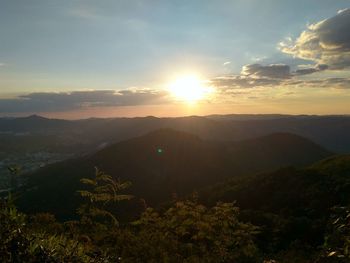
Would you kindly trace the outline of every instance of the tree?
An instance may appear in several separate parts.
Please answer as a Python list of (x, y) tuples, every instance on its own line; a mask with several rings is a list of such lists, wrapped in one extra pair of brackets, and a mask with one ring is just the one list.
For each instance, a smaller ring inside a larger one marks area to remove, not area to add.
[(81, 216), (81, 220), (86, 223), (92, 223), (97, 219), (109, 218), (111, 223), (115, 226), (118, 225), (118, 221), (115, 215), (107, 208), (110, 203), (114, 203), (125, 200), (129, 200), (134, 196), (122, 194), (119, 194), (119, 192), (130, 187), (131, 185), (130, 181), (122, 182), (121, 183), (120, 179), (115, 179), (111, 176), (101, 171), (95, 166), (95, 178), (91, 179), (87, 178), (84, 178), (80, 180), (83, 184), (93, 189), (89, 190), (82, 190), (78, 191), (81, 197), (88, 201), (82, 205), (78, 208), (77, 213)]
[(134, 223), (136, 229), (134, 237), (128, 237), (128, 245), (123, 246), (122, 257), (128, 262), (141, 262), (140, 258), (149, 262), (255, 262), (257, 254), (257, 249), (253, 241), (254, 236), (257, 232), (258, 228), (250, 224), (239, 221), (238, 217), (239, 209), (232, 203), (218, 203), (215, 207), (209, 208), (200, 204), (195, 200), (189, 200), (185, 201), (178, 201), (164, 213), (160, 213), (150, 207), (146, 210), (139, 220)]

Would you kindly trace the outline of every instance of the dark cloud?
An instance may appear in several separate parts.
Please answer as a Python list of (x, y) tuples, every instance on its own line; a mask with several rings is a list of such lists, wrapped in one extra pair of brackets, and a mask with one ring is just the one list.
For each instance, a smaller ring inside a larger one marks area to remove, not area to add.
[(211, 80), (212, 85), (219, 88), (219, 92), (223, 90), (229, 89), (242, 88), (255, 88), (265, 86), (263, 87), (270, 86), (275, 86), (281, 83), (280, 79), (258, 78), (247, 77), (243, 76), (225, 76), (223, 77), (218, 77)]
[(241, 74), (239, 75), (233, 75), (218, 77), (211, 80), (212, 85), (218, 88), (218, 92), (225, 92), (230, 89), (245, 88), (272, 87), (279, 85), (285, 80), (290, 79), (292, 76), (290, 72), (290, 66), (283, 64), (271, 64), (266, 66), (259, 64), (250, 64), (242, 67)]
[(328, 65), (330, 69), (342, 69), (350, 67), (350, 8), (338, 12), (338, 14), (330, 18), (311, 25), (304, 31), (300, 35), (295, 41), (284, 42), (280, 43), (280, 49), (285, 53), (291, 54), (296, 57), (314, 61), (319, 64), (324, 64)]
[(252, 78), (270, 78), (285, 79), (290, 77), (290, 68), (288, 65), (282, 64), (272, 64), (264, 66), (265, 65), (257, 64), (251, 64), (243, 66), (241, 73), (241, 75), (246, 76), (248, 76)]
[(350, 78), (331, 78), (317, 79), (297, 80), (289, 80), (283, 83), (283, 86), (287, 87), (310, 88), (326, 88), (331, 89), (329, 88), (340, 89), (350, 89)]
[(312, 88), (325, 88), (346, 89), (350, 89), (350, 78), (329, 78), (321, 79), (301, 80), (289, 79), (285, 80), (269, 79), (256, 79), (244, 78), (232, 76), (228, 76), (222, 77), (215, 78), (211, 80), (212, 85), (216, 87), (219, 93), (225, 93), (239, 89), (249, 88), (270, 87), (279, 87)]
[(242, 67), (241, 74), (239, 75), (235, 75), (219, 77), (212, 79), (211, 82), (214, 86), (219, 87), (219, 92), (223, 90), (239, 88), (248, 88), (265, 87), (269, 86), (272, 87), (276, 86), (280, 84), (285, 80), (289, 79), (293, 76), (290, 73), (290, 66), (283, 64), (272, 64), (268, 65), (254, 64), (250, 64)]
[(120, 90), (122, 91), (108, 90), (80, 91), (55, 93), (50, 92), (34, 93), (23, 95), (13, 99), (0, 99), (0, 112), (43, 112), (66, 111), (92, 107), (124, 106), (128, 106), (152, 104), (160, 104), (166, 102), (167, 93), (163, 91), (144, 89), (138, 89), (136, 90)]
[(211, 84), (216, 87), (219, 93), (226, 93), (238, 89), (252, 88), (269, 87), (298, 87), (313, 88), (317, 87), (322, 88), (350, 88), (350, 78), (335, 78), (313, 79), (304, 80), (296, 77), (301, 75), (305, 75), (325, 70), (329, 67), (324, 64), (320, 64), (313, 67), (299, 69), (291, 73), (290, 73), (288, 65), (273, 65), (263, 66), (259, 64), (253, 64), (242, 67), (241, 75), (233, 75), (217, 77), (211, 80)]
[(302, 85), (306, 87), (325, 88), (329, 88), (346, 89), (350, 89), (350, 78), (325, 78), (327, 79), (323, 79), (311, 80), (302, 82)]
[(304, 75), (311, 74), (313, 73), (322, 71), (327, 69), (328, 67), (328, 65), (322, 64), (318, 65), (317, 65), (314, 67), (305, 68), (301, 69), (297, 69), (294, 73), (296, 75)]

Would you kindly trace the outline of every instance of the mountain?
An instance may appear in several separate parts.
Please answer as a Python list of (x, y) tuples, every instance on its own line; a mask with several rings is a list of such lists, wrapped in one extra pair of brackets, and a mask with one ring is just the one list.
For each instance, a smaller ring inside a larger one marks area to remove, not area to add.
[(234, 171), (244, 174), (248, 166), (250, 171), (259, 172), (269, 170), (283, 166), (293, 165), (294, 166), (301, 166), (306, 165), (330, 155), (331, 153), (320, 146), (314, 143), (309, 140), (298, 135), (287, 133), (275, 133), (269, 135), (232, 143), (229, 149), (229, 155), (234, 157), (231, 161), (235, 169)]
[(0, 118), (0, 130), (1, 132), (24, 133), (29, 132), (36, 133), (45, 132), (45, 133), (49, 132), (53, 132), (56, 130), (64, 129), (72, 124), (71, 121), (55, 119), (50, 119), (46, 118), (36, 115), (32, 115), (27, 117), (13, 118)]
[[(9, 136), (26, 135), (51, 136), (54, 141), (61, 145), (71, 145), (74, 153), (94, 151), (99, 145), (115, 143), (148, 133), (157, 129), (166, 128), (174, 129), (194, 134), (208, 140), (235, 141), (250, 139), (275, 133), (293, 133), (309, 139), (326, 148), (338, 153), (350, 153), (350, 116), (323, 116), (301, 115), (297, 116), (289, 115), (268, 114), (266, 115), (212, 115), (203, 117), (195, 116), (172, 118), (141, 117), (137, 118), (113, 118), (101, 119), (95, 118), (73, 121), (49, 119), (38, 116), (33, 116), (21, 118), (0, 118), (0, 139), (5, 145)], [(47, 143), (43, 138), (43, 144)]]
[(275, 169), (282, 166), (295, 165), (305, 165), (333, 154), (308, 140), (294, 134), (276, 134), (240, 142), (222, 142), (202, 140), (197, 136), (182, 132), (169, 129), (161, 129), (139, 137), (111, 145), (93, 154), (47, 166), (28, 176), (27, 190), (23, 194), (19, 202), (20, 207), (27, 212), (43, 211), (49, 211), (63, 218), (71, 217), (79, 201), (75, 194), (76, 190), (80, 189), (79, 178), (93, 176), (95, 166), (104, 171), (123, 180), (130, 180), (134, 185), (129, 191), (138, 198), (144, 198), (148, 204), (153, 206), (170, 200), (173, 193), (183, 196), (190, 193), (194, 190), (231, 178)]
[(270, 119), (259, 119), (224, 121), (229, 123), (232, 128), (231, 133), (232, 136), (241, 140), (244, 139), (252, 138), (278, 132), (285, 132), (299, 135), (309, 139), (337, 153), (350, 153), (350, 116), (314, 116), (302, 115), (300, 116), (285, 116), (280, 118)]
[(303, 168), (287, 167), (279, 169), (275, 171), (238, 179), (234, 178), (218, 184), (203, 191), (206, 201), (214, 203), (219, 200), (226, 201), (230, 201), (237, 200), (238, 205), (243, 209), (262, 209), (266, 211), (277, 213), (288, 213), (289, 209), (293, 209), (304, 208), (309, 206), (315, 206), (314, 209), (321, 209), (323, 214), (330, 207), (329, 203), (336, 204), (341, 204), (350, 201), (350, 184), (350, 155), (341, 155), (339, 156), (332, 156), (317, 162), (310, 166)]
[(350, 155), (341, 155), (327, 158), (305, 168), (286, 167), (275, 171), (238, 179), (234, 178), (199, 191), (199, 196), (204, 203), (214, 204), (218, 201), (228, 202), (235, 201), (241, 210), (242, 218), (260, 227), (262, 244), (274, 244), (274, 249), (284, 250), (293, 245), (311, 244), (313, 248), (323, 245), (327, 224), (332, 215), (334, 206), (348, 206), (350, 202)]

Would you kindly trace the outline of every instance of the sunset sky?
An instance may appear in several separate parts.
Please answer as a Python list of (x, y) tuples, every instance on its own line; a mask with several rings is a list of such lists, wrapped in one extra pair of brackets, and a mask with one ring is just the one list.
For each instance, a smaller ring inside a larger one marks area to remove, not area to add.
[(350, 0), (202, 0), (184, 1), (130, 0), (126, 1), (98, 0), (0, 0), (0, 116), (23, 116), (35, 113), (50, 117), (73, 118), (124, 116), (169, 116), (238, 113), (338, 114), (350, 114)]

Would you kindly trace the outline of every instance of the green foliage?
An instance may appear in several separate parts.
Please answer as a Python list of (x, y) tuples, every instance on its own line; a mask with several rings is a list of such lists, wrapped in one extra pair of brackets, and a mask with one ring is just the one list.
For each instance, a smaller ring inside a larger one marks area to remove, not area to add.
[(79, 181), (84, 184), (93, 188), (90, 191), (86, 190), (82, 190), (78, 191), (81, 197), (88, 201), (83, 204), (78, 208), (77, 213), (80, 215), (83, 222), (91, 224), (96, 218), (109, 218), (111, 223), (114, 225), (118, 225), (118, 221), (115, 216), (112, 212), (108, 211), (107, 205), (112, 202), (113, 203), (125, 200), (129, 200), (133, 197), (131, 195), (127, 195), (119, 194), (119, 192), (130, 187), (132, 183), (128, 182), (121, 182), (118, 178), (117, 180), (101, 171), (97, 168), (95, 168), (95, 179), (84, 178)]
[(23, 229), (25, 226), (25, 215), (18, 213), (17, 209), (13, 205), (11, 199), (8, 200), (1, 200), (0, 221), (1, 222), (0, 235), (1, 246), (0, 247), (0, 258), (2, 262), (18, 261), (25, 257), (25, 251), (28, 245), (28, 241), (23, 233)]
[(149, 207), (138, 220), (127, 226), (119, 227), (113, 224), (105, 225), (96, 222), (92, 222), (91, 228), (87, 229), (85, 222), (73, 221), (61, 224), (56, 221), (53, 215), (42, 213), (28, 217), (21, 213), (9, 202), (3, 202), (0, 212), (0, 218), (2, 225), (0, 232), (0, 262), (108, 262), (226, 262), (256, 262), (258, 253), (253, 238), (258, 233), (256, 227), (248, 223), (244, 223), (238, 220), (239, 209), (232, 203), (218, 203), (215, 207), (209, 208), (194, 201), (178, 201), (163, 213), (158, 212)]
[[(44, 213), (28, 216), (18, 212), (14, 206), (11, 198), (2, 204), (0, 215), (0, 262), (165, 262), (265, 262), (306, 263), (350, 262), (350, 201), (349, 157), (343, 156), (339, 158), (329, 158), (306, 169), (286, 168), (277, 171), (243, 179), (229, 181), (203, 191), (204, 197), (200, 204), (196, 195), (192, 200), (177, 201), (162, 209), (147, 208), (137, 221), (118, 225), (114, 205), (118, 202), (132, 197), (121, 193), (130, 186), (129, 182), (123, 183), (96, 169), (95, 177), (80, 180), (86, 188), (78, 192), (84, 201), (78, 210), (82, 220), (59, 223), (52, 214)], [(237, 200), (238, 208), (233, 200)]]
[(121, 253), (125, 262), (253, 262), (257, 254), (257, 249), (253, 241), (253, 237), (257, 232), (257, 228), (251, 224), (243, 223), (238, 220), (238, 208), (232, 203), (219, 203), (212, 208), (208, 208), (194, 201), (185, 201), (176, 203), (164, 213), (160, 213), (149, 207), (143, 214), (139, 220), (133, 223), (136, 229), (128, 234), (128, 244), (123, 247)]
[(13, 197), (13, 192), (15, 192), (20, 185), (20, 179), (23, 179), (19, 177), (19, 176), (21, 172), (21, 167), (17, 165), (9, 165), (11, 166), (7, 166), (7, 173), (0, 174), (0, 189), (3, 191), (0, 191), (0, 198), (5, 197), (9, 195)]
[[(328, 220), (333, 206), (348, 206), (350, 198), (350, 155), (342, 155), (325, 159), (307, 168), (298, 169), (293, 167), (282, 168), (276, 171), (238, 179), (230, 180), (199, 192), (203, 203), (213, 204), (219, 200), (227, 202), (236, 200), (241, 210), (240, 219), (260, 227), (260, 233), (256, 238), (257, 245), (263, 253), (283, 262), (303, 262), (298, 258), (303, 258), (312, 262), (320, 254), (326, 233)], [(285, 257), (295, 258), (295, 261), (287, 261)]]
[(335, 262), (350, 262), (350, 207), (333, 207), (333, 213), (330, 220), (328, 228), (328, 232), (326, 236), (324, 245), (325, 249), (324, 253), (326, 258), (327, 257)]
[(46, 231), (46, 226), (42, 224), (40, 231), (28, 223), (28, 218), (23, 213), (18, 212), (11, 201), (1, 200), (0, 209), (0, 220), (1, 224), (0, 233), (0, 262), (56, 262), (103, 262), (95, 259), (89, 255), (90, 250), (78, 241), (71, 239), (62, 234), (50, 233)]

